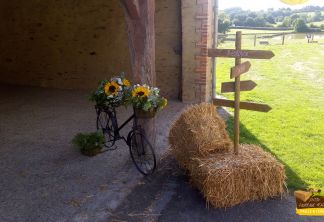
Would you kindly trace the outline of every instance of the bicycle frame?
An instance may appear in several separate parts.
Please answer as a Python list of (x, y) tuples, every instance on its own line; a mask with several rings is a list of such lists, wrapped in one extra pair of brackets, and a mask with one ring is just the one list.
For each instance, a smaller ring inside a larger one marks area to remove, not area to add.
[[(132, 115), (120, 126), (119, 125), (117, 119), (116, 109), (112, 107), (96, 107), (97, 117), (97, 129), (99, 129), (98, 121), (100, 121), (100, 115), (104, 114), (105, 123), (101, 125), (101, 130), (103, 131), (104, 135), (108, 135), (109, 139), (105, 142), (110, 144), (108, 145), (105, 144), (106, 149), (101, 152), (109, 151), (117, 149), (115, 142), (119, 140), (123, 140), (128, 146), (132, 160), (139, 172), (144, 175), (148, 175), (154, 172), (156, 165), (156, 159), (153, 147), (152, 146), (145, 136), (145, 132), (138, 123), (138, 118), (134, 108)], [(120, 135), (120, 131), (132, 120), (134, 121), (132, 128), (128, 133), (127, 138)], [(152, 167), (147, 169), (147, 166)], [(143, 162), (145, 167), (144, 169)]]
[(111, 120), (112, 120), (112, 124), (114, 131), (114, 141), (123, 140), (128, 144), (128, 137), (127, 139), (123, 136), (120, 135), (120, 131), (131, 121), (134, 119), (135, 120), (134, 125), (137, 126), (137, 119), (135, 113), (134, 113), (120, 126), (119, 126), (116, 114), (116, 112), (115, 108), (109, 109), (104, 109), (96, 107), (97, 113), (98, 116), (100, 112), (106, 112)]

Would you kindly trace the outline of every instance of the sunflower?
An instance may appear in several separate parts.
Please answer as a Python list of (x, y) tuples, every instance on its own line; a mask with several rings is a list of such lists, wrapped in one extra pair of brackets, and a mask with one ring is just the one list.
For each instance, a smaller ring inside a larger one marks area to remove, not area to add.
[(105, 92), (108, 96), (113, 95), (113, 96), (117, 95), (117, 94), (120, 89), (120, 87), (116, 82), (112, 81), (113, 82), (107, 82), (104, 87), (104, 90)]
[(130, 84), (129, 80), (125, 79), (123, 79), (122, 82), (125, 87), (129, 87), (130, 85)]
[(149, 89), (143, 86), (139, 86), (135, 87), (132, 91), (132, 96), (135, 97), (147, 97), (149, 95), (150, 91)]

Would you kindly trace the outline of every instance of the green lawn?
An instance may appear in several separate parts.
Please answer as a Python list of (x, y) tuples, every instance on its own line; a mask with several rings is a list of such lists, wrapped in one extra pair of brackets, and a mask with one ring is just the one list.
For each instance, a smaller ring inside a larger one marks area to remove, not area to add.
[[(268, 113), (262, 113), (242, 110), (241, 115), (241, 142), (248, 143), (260, 144), (263, 148), (272, 153), (285, 165), (288, 178), (288, 186), (291, 188), (304, 188), (310, 186), (324, 189), (324, 61), (324, 39), (317, 44), (307, 44), (305, 40), (289, 40), (286, 45), (280, 45), (258, 46), (254, 48), (250, 41), (243, 42), (243, 48), (250, 49), (263, 49), (272, 50), (276, 56), (271, 60), (250, 60), (252, 64), (251, 71), (243, 75), (243, 80), (254, 80), (258, 85), (252, 92), (242, 92), (242, 100), (266, 103), (273, 107), (272, 111)], [(235, 64), (233, 59), (218, 58), (217, 77), (217, 90), (219, 91), (221, 82), (230, 81), (229, 76), (229, 69)], [(220, 46), (220, 48), (233, 48), (235, 43), (231, 42)], [(231, 93), (222, 95), (232, 99), (234, 95)], [(232, 119), (228, 123), (231, 130)]]
[(310, 23), (313, 24), (317, 26), (320, 26), (324, 24), (324, 20), (318, 22), (314, 22)]

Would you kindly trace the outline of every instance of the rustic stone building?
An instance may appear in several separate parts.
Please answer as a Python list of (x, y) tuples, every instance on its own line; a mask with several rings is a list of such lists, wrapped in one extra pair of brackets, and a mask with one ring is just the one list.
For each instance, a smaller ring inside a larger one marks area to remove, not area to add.
[[(99, 80), (109, 77), (123, 71), (131, 77), (131, 72), (125, 16), (120, 0), (45, 0), (41, 1), (37, 0), (13, 0), (0, 2), (0, 50), (0, 83), (71, 89), (89, 89), (94, 88)], [(211, 94), (211, 73), (210, 64), (207, 54), (207, 49), (211, 46), (213, 21), (213, 0), (156, 0), (155, 5), (156, 84), (168, 98), (179, 99), (185, 102), (196, 102), (208, 100)]]

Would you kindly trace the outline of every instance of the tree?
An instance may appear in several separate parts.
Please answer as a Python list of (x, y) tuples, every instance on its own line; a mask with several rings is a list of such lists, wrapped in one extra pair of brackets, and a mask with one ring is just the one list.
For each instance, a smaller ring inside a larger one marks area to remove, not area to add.
[(218, 21), (218, 32), (221, 33), (226, 34), (227, 31), (228, 33), (231, 24), (229, 20), (221, 18)]
[(248, 17), (246, 20), (246, 26), (255, 27), (255, 22), (253, 18), (252, 17)]
[(310, 19), (314, 22), (317, 22), (322, 20), (322, 15), (320, 11), (316, 11), (312, 17), (312, 19)]
[(266, 21), (262, 16), (258, 16), (258, 17), (254, 19), (255, 26), (258, 27), (262, 27), (266, 26)]
[(239, 19), (235, 19), (231, 22), (236, 26), (241, 26), (241, 21)]
[(282, 26), (285, 27), (291, 27), (291, 18), (287, 16), (285, 17), (284, 18), (284, 19), (282, 23)]
[(294, 28), (295, 32), (305, 32), (309, 31), (309, 29), (306, 24), (304, 20), (302, 19), (297, 19), (294, 23)]
[(275, 24), (276, 23), (274, 17), (270, 15), (269, 14), (266, 18), (267, 22), (269, 22), (271, 24)]

